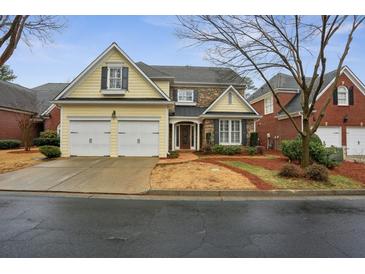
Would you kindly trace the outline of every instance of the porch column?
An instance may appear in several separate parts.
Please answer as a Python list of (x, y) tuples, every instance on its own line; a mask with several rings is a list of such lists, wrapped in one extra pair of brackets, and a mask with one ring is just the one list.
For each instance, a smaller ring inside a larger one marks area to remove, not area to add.
[(172, 123), (172, 138), (171, 143), (172, 141), (171, 146), (171, 150), (174, 151), (175, 149), (175, 123)]
[(198, 152), (200, 149), (200, 123), (197, 123), (197, 137), (196, 146)]

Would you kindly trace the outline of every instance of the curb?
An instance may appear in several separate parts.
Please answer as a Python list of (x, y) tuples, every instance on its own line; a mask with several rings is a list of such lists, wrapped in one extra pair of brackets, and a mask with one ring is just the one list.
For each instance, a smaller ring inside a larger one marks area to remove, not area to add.
[(365, 195), (365, 189), (354, 190), (354, 189), (328, 190), (269, 190), (262, 190), (258, 191), (254, 190), (224, 190), (220, 191), (190, 190), (151, 190), (146, 193), (148, 195), (173, 196), (190, 196), (213, 197), (265, 197), (288, 196), (327, 196), (350, 195)]

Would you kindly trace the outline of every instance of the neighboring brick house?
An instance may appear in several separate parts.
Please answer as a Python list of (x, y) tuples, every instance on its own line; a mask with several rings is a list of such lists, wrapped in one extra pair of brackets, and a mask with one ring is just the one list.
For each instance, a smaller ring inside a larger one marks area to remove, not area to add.
[[(336, 92), (332, 93), (335, 74), (335, 70), (325, 74), (323, 87), (317, 99), (315, 107), (315, 111), (309, 121), (313, 124), (317, 118), (320, 110), (328, 97), (331, 97), (331, 102), (328, 106), (326, 112), (316, 133), (327, 146), (343, 147), (346, 155), (364, 155), (365, 153), (365, 86), (353, 72), (348, 67), (344, 67), (341, 72)], [(263, 116), (260, 120), (256, 122), (256, 131), (258, 132), (261, 145), (268, 148), (279, 149), (282, 140), (295, 138), (297, 133), (291, 122), (275, 101), (271, 92), (266, 85), (264, 85), (250, 96), (249, 100), (253, 107)], [(302, 126), (302, 116), (298, 86), (292, 76), (280, 73), (278, 73), (270, 79), (270, 83), (286, 108), (291, 114), (300, 129)]]
[(208, 144), (237, 145), (246, 145), (250, 134), (254, 129), (254, 120), (260, 117), (243, 96), (245, 87), (243, 79), (231, 69), (212, 67), (174, 66), (152, 66), (141, 62), (136, 63), (114, 42), (102, 53), (56, 97), (55, 104), (61, 108), (61, 149), (63, 157), (74, 156), (153, 156), (166, 157), (169, 150), (200, 150)]
[(0, 81), (0, 139), (22, 139), (21, 132), (19, 128), (19, 121), (25, 117), (31, 118), (33, 122), (33, 137), (37, 137), (41, 131), (48, 129), (57, 130), (60, 121), (59, 114), (59, 109), (50, 102), (68, 84), (62, 83), (50, 83), (31, 89), (12, 83), (4, 81)]
[(46, 130), (54, 130), (59, 132), (60, 118), (60, 108), (50, 102), (69, 84), (67, 83), (47, 83), (40, 86), (38, 86), (32, 89), (37, 98), (38, 104), (38, 110), (44, 122), (43, 129)]

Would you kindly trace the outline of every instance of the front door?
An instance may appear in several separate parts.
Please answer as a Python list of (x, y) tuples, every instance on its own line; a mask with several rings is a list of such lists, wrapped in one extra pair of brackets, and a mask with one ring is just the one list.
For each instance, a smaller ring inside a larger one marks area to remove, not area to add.
[(190, 139), (190, 125), (180, 125), (180, 149), (189, 149), (191, 148)]

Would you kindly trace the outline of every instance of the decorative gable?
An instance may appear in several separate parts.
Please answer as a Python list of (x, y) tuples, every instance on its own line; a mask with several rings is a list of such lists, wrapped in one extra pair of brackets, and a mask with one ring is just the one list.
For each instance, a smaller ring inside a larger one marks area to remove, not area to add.
[[(56, 99), (65, 98), (115, 98), (138, 99), (157, 99), (170, 100), (161, 89), (143, 73), (125, 53), (114, 43), (105, 51), (76, 78)], [(120, 79), (120, 83), (116, 84), (109, 78)], [(116, 69), (111, 73), (108, 71), (114, 68), (119, 68), (121, 69)], [(114, 92), (119, 90), (122, 92)]]

